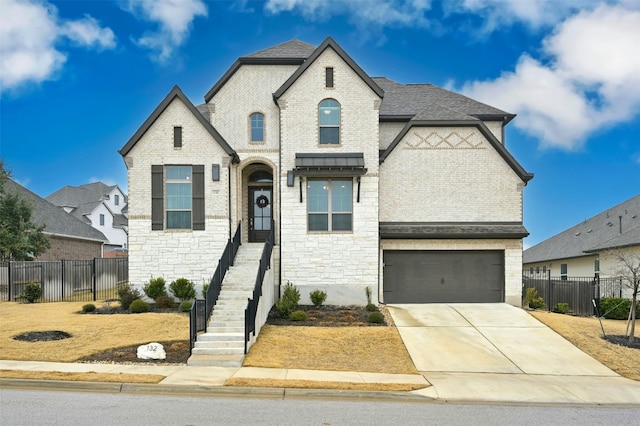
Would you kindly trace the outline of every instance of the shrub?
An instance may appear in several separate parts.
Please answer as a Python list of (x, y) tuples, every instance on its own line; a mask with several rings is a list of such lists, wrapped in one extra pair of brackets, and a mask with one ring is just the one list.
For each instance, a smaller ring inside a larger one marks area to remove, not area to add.
[(155, 300), (157, 309), (168, 309), (173, 308), (174, 304), (174, 302), (172, 298), (166, 294), (165, 294), (158, 296)]
[(179, 306), (181, 312), (188, 312), (191, 310), (193, 303), (193, 302), (189, 300), (184, 300), (186, 301), (182, 301)]
[(289, 317), (290, 320), (295, 321), (306, 321), (307, 319), (307, 313), (301, 310), (297, 310), (297, 311), (292, 312)]
[(20, 294), (20, 298), (27, 301), (29, 303), (33, 303), (41, 297), (42, 291), (39, 282), (28, 282), (25, 287), (25, 291)]
[(567, 314), (569, 309), (569, 305), (568, 303), (560, 302), (553, 307), (552, 311), (555, 313)]
[(534, 288), (526, 288), (526, 294), (524, 304), (530, 308), (534, 309), (538, 309), (544, 307), (545, 303), (543, 298), (538, 296), (537, 290)]
[(148, 303), (145, 301), (141, 299), (137, 299), (133, 301), (132, 301), (130, 305), (129, 310), (131, 313), (141, 313), (148, 312), (150, 308)]
[(118, 294), (121, 307), (124, 310), (128, 310), (132, 302), (140, 298), (140, 293), (138, 289), (132, 287), (131, 284), (126, 284), (118, 287)]
[(365, 308), (367, 312), (374, 312), (378, 311), (378, 307), (374, 304), (372, 303), (368, 303)]
[(96, 306), (93, 304), (86, 304), (82, 306), (82, 312), (85, 313), (90, 313), (96, 311)]
[(373, 323), (377, 323), (379, 324), (384, 323), (384, 316), (379, 312), (371, 312), (368, 317), (368, 322)]
[(288, 319), (291, 313), (297, 306), (300, 298), (300, 294), (293, 284), (288, 281), (284, 288), (283, 294), (276, 304), (276, 309), (278, 313), (281, 318)]
[(185, 278), (179, 278), (171, 283), (169, 287), (174, 296), (183, 301), (195, 298), (196, 293), (194, 284), (190, 281)]
[[(601, 298), (599, 304), (599, 309), (600, 315), (608, 319), (619, 319), (624, 320), (628, 319), (628, 316), (631, 309), (632, 300), (623, 298), (607, 297), (609, 298)], [(640, 303), (639, 303), (636, 310), (636, 318), (640, 318)]]
[(151, 278), (150, 281), (143, 286), (143, 290), (146, 295), (147, 296), (155, 301), (159, 297), (167, 294), (166, 287), (166, 280), (162, 277), (158, 277), (156, 278)]
[(206, 294), (208, 290), (209, 286), (209, 285), (207, 282), (205, 285), (204, 283), (201, 294), (203, 299), (206, 299)]
[(327, 296), (326, 292), (319, 290), (315, 290), (310, 293), (310, 299), (314, 306), (318, 307), (322, 305), (325, 301)]

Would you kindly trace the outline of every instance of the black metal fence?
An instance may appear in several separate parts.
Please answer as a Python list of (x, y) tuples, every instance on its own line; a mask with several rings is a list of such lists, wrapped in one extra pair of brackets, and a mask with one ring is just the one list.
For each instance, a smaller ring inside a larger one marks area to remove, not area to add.
[(523, 301), (528, 288), (535, 288), (538, 296), (543, 298), (547, 309), (551, 310), (559, 303), (569, 303), (569, 314), (581, 316), (591, 316), (596, 314), (593, 304), (593, 299), (598, 303), (601, 297), (623, 297), (624, 286), (621, 280), (615, 277), (602, 278), (598, 276), (590, 277), (552, 277), (549, 272), (538, 274), (523, 274)]
[(117, 292), (118, 286), (128, 283), (128, 257), (119, 257), (117, 258), (98, 258), (87, 260), (39, 261), (23, 262), (0, 262), (0, 301), (16, 301), (22, 299), (27, 284), (34, 283), (40, 285), (41, 293), (40, 302), (81, 301), (93, 301), (101, 299), (118, 298)]
[(261, 257), (254, 287), (252, 298), (248, 300), (247, 306), (245, 310), (245, 338), (244, 353), (246, 354), (248, 350), (248, 344), (251, 332), (255, 337), (256, 323), (256, 319), (260, 298), (262, 294), (262, 287), (266, 271), (270, 268), (271, 256), (274, 243), (274, 226), (272, 225), (270, 234), (265, 243)]
[(197, 332), (206, 331), (207, 322), (211, 314), (219, 296), (224, 278), (228, 269), (232, 266), (241, 242), (241, 223), (239, 223), (233, 238), (229, 239), (209, 284), (205, 297), (205, 301), (196, 301), (192, 306), (190, 313), (190, 349), (193, 349), (197, 336)]

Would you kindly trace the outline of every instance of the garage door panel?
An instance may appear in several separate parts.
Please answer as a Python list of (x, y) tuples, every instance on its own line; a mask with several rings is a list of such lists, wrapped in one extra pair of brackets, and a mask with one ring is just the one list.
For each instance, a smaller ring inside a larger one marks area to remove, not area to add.
[(386, 303), (463, 303), (502, 302), (504, 298), (504, 251), (385, 251), (383, 255), (384, 265), (384, 297)]

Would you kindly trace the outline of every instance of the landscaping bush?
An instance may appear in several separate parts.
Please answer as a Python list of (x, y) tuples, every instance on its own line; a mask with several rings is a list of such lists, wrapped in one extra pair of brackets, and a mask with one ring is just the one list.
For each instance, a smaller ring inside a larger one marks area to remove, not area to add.
[(41, 297), (42, 291), (39, 282), (28, 282), (25, 287), (25, 291), (20, 294), (20, 298), (27, 301), (29, 303), (33, 303)]
[(159, 296), (167, 295), (166, 286), (166, 280), (162, 277), (158, 277), (156, 278), (151, 278), (150, 281), (143, 286), (143, 290), (146, 295), (151, 299), (156, 300)]
[[(607, 298), (601, 298), (599, 304), (599, 309), (600, 315), (608, 319), (614, 319), (627, 320), (631, 307), (631, 299), (609, 297)], [(640, 318), (640, 304), (638, 304), (636, 311), (636, 318)]]
[(194, 283), (190, 281), (185, 278), (179, 278), (171, 283), (169, 287), (174, 296), (183, 301), (195, 298), (196, 293)]
[(201, 294), (203, 299), (206, 299), (206, 295), (210, 284), (209, 285), (208, 283), (203, 285)]
[(82, 306), (82, 312), (85, 313), (90, 313), (96, 311), (96, 306), (93, 304), (86, 304)]
[(164, 294), (159, 296), (155, 299), (156, 305), (156, 309), (170, 309), (174, 307), (174, 301), (171, 297), (166, 294)]
[(538, 296), (537, 290), (534, 288), (527, 288), (526, 291), (525, 302), (525, 306), (534, 309), (538, 309), (544, 307), (545, 303), (543, 298)]
[(325, 301), (327, 296), (326, 292), (319, 290), (315, 290), (310, 293), (310, 299), (314, 306), (318, 307), (322, 305)]
[(129, 311), (132, 313), (142, 313), (147, 312), (151, 309), (150, 308), (149, 304), (145, 301), (141, 299), (136, 299), (130, 304)]
[(189, 300), (184, 300), (186, 301), (182, 301), (179, 306), (181, 312), (188, 312), (191, 310), (193, 303), (193, 302)]
[(378, 312), (373, 312), (369, 314), (368, 318), (368, 322), (373, 323), (377, 323), (379, 324), (384, 323), (384, 317), (382, 313)]
[(292, 312), (289, 317), (290, 320), (293, 321), (305, 321), (307, 320), (307, 316), (306, 312), (299, 310)]
[(569, 305), (568, 303), (560, 302), (553, 307), (552, 311), (555, 313), (567, 314), (569, 309)]
[(288, 281), (284, 288), (284, 290), (281, 297), (276, 304), (276, 309), (280, 317), (285, 319), (289, 318), (291, 313), (298, 305), (300, 298), (300, 294), (296, 287)]
[(379, 310), (377, 306), (376, 305), (372, 303), (368, 303), (365, 308), (367, 312), (375, 312)]
[(139, 299), (141, 295), (138, 289), (133, 287), (129, 284), (125, 284), (118, 288), (118, 294), (121, 307), (124, 310), (129, 310), (131, 303), (135, 300)]

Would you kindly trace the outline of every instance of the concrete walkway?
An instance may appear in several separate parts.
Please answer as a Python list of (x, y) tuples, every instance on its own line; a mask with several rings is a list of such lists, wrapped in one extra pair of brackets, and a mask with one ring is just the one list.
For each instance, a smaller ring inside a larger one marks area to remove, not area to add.
[[(427, 401), (562, 404), (619, 405), (640, 407), (640, 383), (621, 377), (581, 351), (523, 310), (506, 304), (436, 304), (432, 305), (393, 305), (388, 307), (412, 360), (421, 374), (413, 375), (261, 368), (172, 365), (168, 366), (0, 361), (0, 370), (154, 374), (166, 376), (159, 384), (152, 385), (0, 379), (0, 387), (26, 387), (95, 390), (114, 392), (238, 394), (269, 397), (310, 396), (350, 398), (407, 398)], [(299, 380), (323, 382), (422, 384), (423, 389), (410, 392), (372, 392), (302, 389), (233, 388), (223, 386), (226, 380), (232, 378)]]
[(640, 383), (622, 377), (590, 357), (523, 310), (506, 304), (431, 304), (427, 305), (391, 305), (387, 306), (406, 347), (416, 367), (432, 386), (412, 393), (443, 400), (530, 403), (623, 404), (640, 405)]

